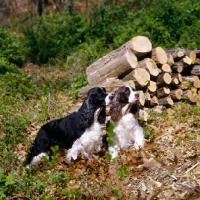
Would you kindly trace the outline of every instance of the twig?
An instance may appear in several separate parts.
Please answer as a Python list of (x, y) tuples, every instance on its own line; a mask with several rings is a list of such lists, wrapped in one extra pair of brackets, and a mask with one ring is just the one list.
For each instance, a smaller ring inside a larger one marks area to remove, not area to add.
[(178, 180), (176, 176), (172, 175), (171, 176), (172, 178), (176, 180)]
[(187, 173), (194, 169), (199, 163), (198, 161), (197, 163), (187, 170), (185, 173)]

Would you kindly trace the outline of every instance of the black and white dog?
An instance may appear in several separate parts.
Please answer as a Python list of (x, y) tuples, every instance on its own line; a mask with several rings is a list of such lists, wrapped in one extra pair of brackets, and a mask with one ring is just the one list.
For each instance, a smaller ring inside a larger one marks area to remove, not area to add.
[(67, 116), (63, 118), (54, 120), (49, 122), (42, 126), (37, 135), (33, 145), (30, 150), (24, 163), (24, 165), (32, 165), (36, 164), (40, 161), (42, 157), (47, 155), (51, 155), (51, 146), (57, 145), (61, 148), (69, 149), (69, 153), (67, 157), (68, 161), (72, 158), (76, 159), (79, 153), (83, 153), (86, 157), (91, 158), (94, 149), (101, 138), (102, 131), (101, 129), (106, 119), (106, 105), (110, 104), (114, 96), (107, 94), (105, 88), (100, 87), (96, 87), (89, 90), (87, 96), (79, 110), (78, 110)]
[(116, 158), (120, 149), (129, 148), (133, 148), (137, 150), (139, 150), (139, 148), (143, 147), (144, 143), (144, 136), (143, 131), (141, 127), (138, 122), (139, 114), (140, 111), (138, 103), (139, 99), (139, 93), (132, 90), (132, 88), (128, 86), (121, 86), (116, 92), (110, 108), (111, 121), (115, 124), (114, 132), (115, 132), (114, 140), (116, 144), (113, 146), (109, 146), (109, 151), (112, 156), (112, 158)]

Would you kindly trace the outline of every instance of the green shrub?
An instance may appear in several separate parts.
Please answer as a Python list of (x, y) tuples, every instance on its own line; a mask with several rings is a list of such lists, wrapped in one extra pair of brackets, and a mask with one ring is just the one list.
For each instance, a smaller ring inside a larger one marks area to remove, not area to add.
[(16, 73), (11, 73), (9, 72), (2, 76), (1, 75), (0, 84), (0, 93), (5, 96), (7, 95), (12, 96), (19, 98), (21, 97), (22, 98), (25, 100), (31, 98), (36, 92), (36, 86), (33, 81), (33, 78), (24, 74), (20, 73), (22, 72)]
[(0, 57), (0, 74), (4, 74), (8, 72), (12, 72), (16, 73), (19, 72), (19, 71), (16, 65), (12, 63), (11, 63), (4, 57)]
[(25, 44), (28, 50), (26, 55), (28, 60), (35, 63), (42, 64), (48, 63), (50, 59), (54, 58), (66, 60), (67, 56), (72, 53), (73, 49), (82, 42), (84, 41), (83, 33), (84, 31), (84, 25), (86, 22), (84, 17), (79, 14), (75, 13), (74, 15), (66, 15), (64, 12), (63, 15), (59, 14), (53, 14), (49, 12), (46, 12), (41, 20), (37, 16), (32, 22), (32, 23), (29, 27), (25, 27), (24, 31), (25, 39)]
[(5, 58), (7, 61), (8, 62), (18, 64), (16, 65), (21, 66), (25, 59), (23, 43), (21, 42), (20, 37), (10, 31), (6, 29), (0, 28), (0, 56)]
[(78, 99), (78, 95), (79, 89), (86, 85), (87, 83), (87, 81), (84, 75), (80, 74), (78, 74), (74, 76), (72, 86), (71, 84), (71, 89), (69, 93), (72, 98), (77, 99)]

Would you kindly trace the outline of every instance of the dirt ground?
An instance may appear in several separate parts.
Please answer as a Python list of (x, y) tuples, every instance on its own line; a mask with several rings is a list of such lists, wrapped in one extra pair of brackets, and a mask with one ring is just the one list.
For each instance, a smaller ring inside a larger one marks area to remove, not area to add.
[[(149, 134), (144, 147), (138, 151), (131, 149), (121, 150), (116, 163), (110, 163), (104, 155), (105, 149), (101, 155), (94, 155), (90, 162), (81, 156), (76, 162), (69, 164), (65, 158), (66, 150), (62, 156), (62, 152), (57, 160), (58, 164), (52, 171), (63, 171), (70, 174), (69, 182), (66, 191), (79, 189), (83, 194), (81, 199), (109, 199), (113, 200), (117, 199), (132, 200), (142, 199), (149, 200), (157, 199), (162, 200), (200, 199), (200, 161), (199, 157), (200, 153), (200, 108), (187, 104), (178, 103), (172, 108), (164, 110), (161, 114), (157, 113), (153, 113), (150, 117), (147, 122), (143, 123), (144, 133)], [(122, 174), (122, 181), (119, 177), (118, 170), (127, 167), (127, 173)], [(36, 134), (39, 127), (33, 127), (28, 131), (32, 132), (32, 136)], [(56, 192), (56, 187), (53, 191)], [(116, 194), (117, 190), (120, 192)], [(64, 199), (62, 196), (60, 199)]]

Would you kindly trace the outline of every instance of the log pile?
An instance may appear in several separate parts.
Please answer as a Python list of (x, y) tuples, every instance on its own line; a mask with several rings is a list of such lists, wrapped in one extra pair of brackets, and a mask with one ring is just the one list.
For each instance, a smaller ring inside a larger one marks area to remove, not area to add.
[(84, 96), (91, 87), (100, 86), (106, 87), (108, 92), (114, 93), (117, 88), (123, 85), (128, 85), (132, 87), (137, 91), (140, 91), (140, 103), (146, 107), (153, 107), (157, 105), (169, 106), (173, 106), (174, 102), (182, 100), (186, 100), (196, 105), (200, 106), (200, 50), (187, 50), (179, 48), (172, 50), (165, 50), (161, 47), (157, 47), (152, 49), (152, 45), (148, 38), (143, 36), (137, 36), (126, 43), (117, 49), (96, 61), (87, 68), (86, 73), (89, 85), (81, 89), (79, 94)]

